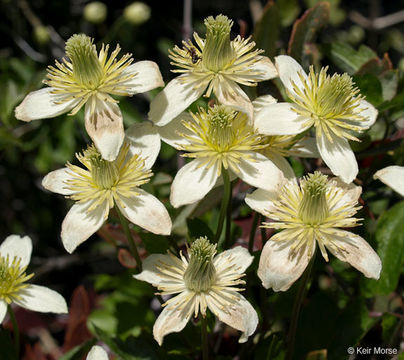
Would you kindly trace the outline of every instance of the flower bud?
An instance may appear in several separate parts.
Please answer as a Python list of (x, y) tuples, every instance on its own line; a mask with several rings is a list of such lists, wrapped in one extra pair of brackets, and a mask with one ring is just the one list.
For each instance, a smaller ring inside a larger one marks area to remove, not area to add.
[(135, 25), (140, 25), (147, 21), (150, 18), (151, 14), (151, 9), (149, 6), (142, 2), (133, 2), (133, 3), (126, 7), (123, 14), (124, 18), (129, 22)]
[(83, 15), (85, 20), (91, 23), (95, 24), (99, 24), (104, 22), (107, 16), (107, 6), (103, 3), (98, 1), (94, 1), (87, 4), (84, 8)]

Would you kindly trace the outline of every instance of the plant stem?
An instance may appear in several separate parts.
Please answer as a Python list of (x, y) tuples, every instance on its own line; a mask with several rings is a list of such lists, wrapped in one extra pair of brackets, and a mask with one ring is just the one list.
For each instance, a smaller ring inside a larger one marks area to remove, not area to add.
[(217, 229), (214, 240), (214, 243), (218, 243), (219, 240), (222, 233), (223, 225), (227, 210), (227, 206), (229, 201), (229, 199), (231, 196), (231, 188), (230, 184), (228, 171), (226, 169), (222, 168), (222, 174), (224, 186), (224, 192), (222, 201), (219, 215), (219, 219)]
[(293, 307), (291, 322), (288, 334), (287, 341), (287, 346), (286, 360), (292, 360), (294, 351), (296, 331), (302, 303), (306, 294), (307, 288), (309, 281), (312, 267), (314, 262), (315, 257), (314, 254), (301, 279), (298, 291)]
[(253, 251), (254, 241), (259, 218), (259, 213), (255, 212), (254, 216), (250, 233), (248, 248), (248, 250), (251, 254)]
[(18, 324), (13, 310), (12, 309), (11, 305), (9, 304), (7, 307), (10, 318), (13, 328), (14, 341), (15, 345), (16, 356), (17, 360), (19, 358), (20, 340), (20, 336)]
[(232, 185), (230, 181), (230, 193), (227, 206), (226, 215), (225, 237), (224, 249), (228, 249), (230, 245), (231, 230), (231, 226), (232, 206)]
[(204, 360), (208, 360), (209, 358), (208, 338), (207, 321), (207, 320), (205, 317), (201, 316), (201, 339), (202, 355), (202, 359)]
[(132, 235), (130, 231), (129, 226), (127, 219), (123, 216), (119, 210), (120, 209), (117, 209), (117, 213), (118, 213), (121, 224), (128, 241), (129, 247), (131, 254), (134, 258), (136, 260), (137, 266), (138, 271), (141, 272), (142, 270), (142, 263), (138, 252), (137, 247), (132, 237)]

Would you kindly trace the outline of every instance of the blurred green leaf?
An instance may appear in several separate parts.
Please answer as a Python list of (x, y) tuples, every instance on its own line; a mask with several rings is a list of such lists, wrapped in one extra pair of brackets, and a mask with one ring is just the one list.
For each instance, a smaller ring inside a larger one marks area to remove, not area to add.
[[(337, 25), (346, 19), (346, 14), (344, 10), (343, 10), (339, 7), (340, 3), (340, 0), (330, 0), (326, 1), (330, 4), (330, 23), (333, 25)], [(322, 1), (320, 0), (305, 0), (307, 7), (312, 7), (316, 5), (318, 3)]]
[(59, 360), (81, 360), (85, 354), (86, 355), (89, 352), (92, 346), (96, 344), (96, 339), (92, 339), (87, 341), (86, 342), (75, 347), (69, 351), (59, 358)]
[(259, 342), (254, 352), (253, 357), (254, 360), (263, 360), (261, 359), (270, 360), (283, 360), (285, 356), (284, 346), (284, 342), (281, 337), (281, 334), (274, 333)]
[(187, 224), (188, 228), (189, 236), (191, 239), (195, 239), (202, 236), (207, 236), (208, 239), (212, 240), (214, 237), (213, 231), (211, 229), (205, 222), (200, 219), (196, 218), (192, 219), (187, 219)]
[(394, 333), (398, 319), (397, 317), (387, 313), (383, 315), (382, 320), (382, 336), (383, 342), (389, 344), (392, 337)]
[(361, 95), (365, 96), (367, 101), (376, 106), (382, 103), (383, 101), (382, 86), (379, 80), (375, 75), (369, 74), (363, 75), (354, 75), (353, 79), (356, 85), (360, 90)]
[(9, 330), (4, 328), (0, 325), (0, 341), (1, 357), (8, 360), (17, 360), (17, 356), (16, 356), (14, 344), (11, 338), (11, 334)]
[(166, 253), (166, 252), (169, 247), (169, 242), (166, 237), (150, 233), (141, 233), (139, 234), (146, 250), (149, 254), (156, 253)]
[(392, 99), (390, 101), (386, 101), (379, 105), (378, 107), (379, 111), (394, 110), (392, 109), (403, 108), (404, 106), (404, 92), (401, 92)]
[(300, 13), (300, 9), (299, 2), (296, 0), (277, 0), (276, 3), (278, 7), (280, 16), (281, 25), (284, 27), (290, 26)]

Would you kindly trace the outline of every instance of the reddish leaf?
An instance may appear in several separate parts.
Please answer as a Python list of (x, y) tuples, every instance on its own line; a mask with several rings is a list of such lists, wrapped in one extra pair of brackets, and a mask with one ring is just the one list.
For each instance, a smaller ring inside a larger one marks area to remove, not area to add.
[(127, 249), (121, 248), (118, 252), (118, 259), (122, 266), (123, 266), (127, 268), (136, 268), (136, 261)]

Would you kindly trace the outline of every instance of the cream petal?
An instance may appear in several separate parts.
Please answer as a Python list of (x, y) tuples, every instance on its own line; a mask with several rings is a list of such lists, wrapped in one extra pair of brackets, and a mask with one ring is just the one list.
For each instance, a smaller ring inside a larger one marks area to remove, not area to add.
[[(257, 81), (262, 81), (272, 79), (278, 77), (278, 72), (275, 66), (271, 60), (267, 57), (266, 56), (262, 56), (260, 60), (256, 61), (250, 68), (249, 66), (249, 71), (256, 71), (261, 73), (258, 75), (248, 75), (248, 78), (252, 78)], [(236, 76), (242, 78), (242, 75), (238, 75)]]
[(138, 188), (135, 192), (139, 193), (135, 197), (131, 198), (120, 197), (120, 202), (116, 203), (123, 215), (131, 222), (155, 234), (168, 235), (170, 234), (172, 225), (170, 217), (165, 207), (157, 198), (143, 190)]
[(378, 171), (374, 175), (374, 179), (378, 179), (390, 187), (404, 197), (404, 167), (400, 166), (389, 166)]
[(284, 178), (284, 177), (280, 169), (275, 166), (273, 162), (263, 155), (252, 151), (247, 154), (251, 155), (251, 159), (245, 160), (244, 158), (240, 158), (240, 162), (238, 165), (239, 172), (238, 176), (245, 182), (252, 186), (268, 190), (274, 190)]
[(335, 182), (336, 186), (342, 189), (343, 195), (339, 201), (338, 200), (337, 206), (344, 206), (348, 203), (357, 202), (362, 192), (362, 188), (361, 186), (357, 186), (353, 183), (348, 184), (342, 181), (340, 178), (337, 177), (332, 179)]
[(231, 249), (226, 250), (217, 255), (214, 259), (214, 265), (217, 270), (217, 273), (220, 275), (221, 272), (220, 269), (225, 269), (232, 268), (232, 271), (237, 274), (243, 274), (253, 261), (254, 257), (249, 253), (247, 249), (240, 246), (237, 246)]
[(263, 107), (260, 111), (256, 113), (254, 121), (254, 126), (258, 133), (268, 135), (294, 135), (299, 134), (308, 129), (312, 124), (311, 120), (297, 114), (293, 109), (294, 105), (290, 103), (276, 103)]
[(42, 182), (42, 186), (46, 189), (52, 192), (63, 195), (70, 195), (75, 192), (67, 188), (66, 182), (72, 178), (71, 171), (67, 168), (62, 168), (57, 170), (56, 170), (49, 173), (43, 178)]
[(60, 101), (64, 98), (59, 95), (50, 94), (54, 89), (50, 87), (48, 87), (29, 93), (15, 110), (15, 117), (20, 120), (28, 122), (34, 120), (57, 117), (56, 116), (69, 112), (81, 99), (75, 99), (57, 104), (53, 103), (56, 101)]
[(134, 74), (137, 74), (128, 80), (118, 84), (130, 88), (129, 91), (133, 96), (133, 94), (142, 93), (151, 90), (155, 88), (164, 86), (164, 82), (158, 66), (155, 62), (151, 61), (140, 61), (131, 65), (123, 72), (123, 76)]
[(48, 312), (60, 314), (64, 314), (68, 313), (67, 305), (65, 299), (57, 292), (46, 287), (30, 284), (20, 292), (20, 299), (14, 301), (16, 304), (29, 310), (41, 312)]
[(187, 112), (183, 112), (166, 125), (158, 127), (158, 131), (162, 140), (171, 146), (177, 149), (181, 146), (188, 145), (191, 143), (187, 139), (180, 135), (180, 133), (190, 136), (195, 135), (190, 130), (183, 125), (182, 121), (188, 122), (193, 120), (192, 116)]
[(32, 248), (32, 240), (27, 236), (21, 237), (18, 235), (9, 235), (3, 242), (0, 246), (0, 253), (1, 257), (5, 257), (9, 256), (9, 260), (15, 259), (13, 257), (21, 258), (20, 267), (28, 266), (31, 258)]
[(360, 100), (360, 106), (361, 110), (359, 115), (363, 116), (364, 117), (364, 121), (360, 122), (359, 125), (365, 129), (366, 129), (372, 126), (375, 122), (377, 118), (378, 114), (378, 112), (376, 108), (371, 104), (365, 100), (361, 99), (363, 100)]
[(346, 183), (351, 183), (355, 178), (358, 173), (358, 165), (354, 154), (347, 140), (336, 136), (333, 134), (329, 134), (332, 138), (332, 143), (325, 135), (317, 136), (317, 146), (322, 159), (330, 169), (334, 175), (338, 176)]
[(265, 95), (258, 97), (252, 102), (254, 110), (254, 117), (256, 117), (259, 112), (264, 108), (269, 105), (271, 105), (277, 103), (277, 99), (276, 99), (270, 95)]
[(204, 93), (206, 86), (201, 86), (194, 89), (195, 83), (188, 83), (184, 82), (185, 75), (182, 75), (169, 82), (166, 86), (152, 101), (150, 105), (150, 110), (148, 114), (149, 119), (159, 126), (162, 126), (168, 123), (182, 112), (195, 101)]
[(92, 347), (86, 358), (86, 360), (108, 360), (108, 357), (107, 352), (100, 346), (96, 345)]
[(292, 81), (299, 89), (303, 89), (303, 85), (298, 74), (302, 74), (304, 79), (306, 79), (307, 75), (299, 63), (291, 57), (286, 55), (282, 55), (275, 57), (275, 65), (278, 71), (279, 77), (285, 87), (294, 95), (293, 85), (292, 87)]
[[(89, 101), (87, 101), (85, 108), (85, 125), (87, 132), (105, 160), (114, 161), (118, 154), (125, 137), (122, 116), (119, 106), (115, 103), (103, 101), (97, 98)], [(93, 113), (91, 110), (92, 108), (92, 101), (96, 101)]]
[(325, 244), (327, 248), (335, 256), (342, 261), (347, 262), (360, 271), (368, 278), (379, 279), (382, 266), (381, 261), (378, 255), (366, 241), (361, 237), (349, 231), (339, 230), (337, 235), (333, 235), (333, 242), (338, 247), (342, 247), (343, 251), (336, 251), (333, 246)]
[(174, 179), (171, 187), (170, 202), (176, 208), (183, 205), (190, 204), (202, 199), (214, 186), (218, 177), (217, 165), (214, 165), (208, 168), (203, 164), (205, 160), (196, 158), (184, 166), (178, 171)]
[(293, 169), (289, 163), (283, 156), (276, 154), (272, 154), (269, 158), (275, 165), (275, 166), (281, 170), (285, 178), (290, 179), (296, 179), (296, 176)]
[[(262, 251), (257, 274), (265, 288), (273, 288), (274, 291), (287, 291), (293, 283), (299, 278), (306, 268), (311, 258), (309, 258), (308, 253), (309, 247), (305, 245), (302, 247), (299, 253), (292, 257), (289, 254), (290, 248), (295, 239), (287, 242), (281, 241), (282, 242), (276, 241), (277, 234), (267, 241)], [(314, 253), (316, 243), (313, 240), (312, 247), (312, 253)]]
[(7, 303), (5, 301), (1, 300), (0, 301), (0, 324), (2, 323), (6, 315), (7, 311)]
[(259, 213), (265, 216), (274, 209), (273, 205), (273, 201), (277, 199), (279, 194), (278, 191), (270, 191), (262, 189), (258, 189), (253, 192), (245, 196), (245, 201), (250, 208)]
[(132, 125), (127, 129), (126, 133), (125, 141), (129, 143), (130, 147), (130, 152), (132, 155), (137, 154), (143, 159), (145, 160), (145, 169), (149, 169), (152, 167), (156, 160), (160, 151), (161, 141), (157, 129), (155, 125), (149, 122), (144, 122), (138, 123)]
[(71, 208), (64, 219), (62, 225), (61, 236), (63, 244), (66, 250), (71, 253), (82, 243), (97, 231), (103, 224), (107, 218), (109, 211), (108, 203), (105, 200), (105, 202), (92, 211), (88, 212), (87, 209), (91, 206), (91, 202), (84, 203), (76, 202)]
[(290, 150), (291, 151), (293, 155), (304, 158), (319, 158), (321, 157), (317, 147), (316, 139), (313, 137), (305, 137), (297, 142)]

